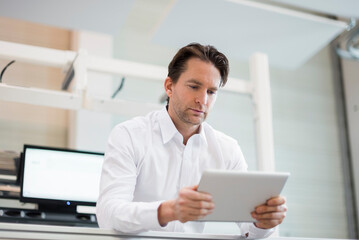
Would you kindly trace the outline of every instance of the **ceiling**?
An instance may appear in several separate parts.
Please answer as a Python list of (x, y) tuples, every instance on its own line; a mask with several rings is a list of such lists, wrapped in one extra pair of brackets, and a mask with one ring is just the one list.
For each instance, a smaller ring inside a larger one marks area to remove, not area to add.
[(359, 19), (359, 0), (296, 0), (269, 0), (273, 2), (285, 4), (285, 6), (292, 6), (321, 13), (339, 17), (348, 18), (354, 18)]
[[(249, 1), (245, 0), (113, 0), (65, 0), (59, 1), (37, 0), (0, 0), (0, 16), (13, 18), (70, 29), (80, 30), (87, 30), (110, 34), (116, 37), (124, 33), (123, 29), (137, 29), (133, 31), (126, 31), (130, 38), (141, 38), (143, 44), (150, 48), (159, 46), (174, 50), (190, 42), (199, 42), (214, 45), (232, 59), (247, 61), (249, 56), (254, 52), (260, 51), (268, 54), (270, 64), (275, 67), (287, 69), (294, 69), (300, 66), (345, 30), (348, 21), (337, 21), (322, 16), (326, 14), (347, 18), (352, 17), (358, 17), (359, 0), (318, 0), (314, 1), (294, 0)], [(311, 14), (318, 12), (320, 16)], [(135, 11), (141, 11), (137, 15)]]
[(63, 0), (59, 1), (37, 0), (33, 0), (29, 1), (25, 0), (0, 0), (0, 16), (14, 18), (68, 29), (81, 30), (83, 29), (92, 31), (106, 33), (115, 35), (122, 26), (133, 4), (136, 0), (106, 0), (102, 1), (98, 0)]
[(272, 66), (287, 68), (291, 69), (299, 66), (309, 58), (329, 43), (333, 39), (344, 30), (346, 25), (339, 22), (290, 11), (284, 11), (278, 8), (268, 8), (267, 5), (255, 3), (248, 1), (229, 1), (207, 0), (196, 0), (197, 4), (193, 4), (193, 0), (179, 0), (174, 6), (155, 34), (153, 40), (156, 44), (167, 45), (173, 47), (177, 47), (182, 46), (189, 42), (197, 41), (208, 44), (212, 44), (219, 48), (228, 56), (235, 59), (244, 60), (248, 59), (253, 52), (258, 51), (269, 54), (269, 60)]

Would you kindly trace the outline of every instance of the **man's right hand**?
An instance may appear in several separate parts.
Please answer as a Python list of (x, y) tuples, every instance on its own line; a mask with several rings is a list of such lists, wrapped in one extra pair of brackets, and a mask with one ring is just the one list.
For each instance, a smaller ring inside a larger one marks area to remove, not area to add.
[(159, 206), (158, 211), (158, 220), (161, 226), (165, 226), (171, 221), (178, 220), (183, 223), (200, 219), (204, 217), (212, 212), (215, 206), (212, 201), (212, 197), (210, 194), (197, 191), (198, 185), (182, 188), (179, 192), (177, 199), (169, 200), (164, 202)]

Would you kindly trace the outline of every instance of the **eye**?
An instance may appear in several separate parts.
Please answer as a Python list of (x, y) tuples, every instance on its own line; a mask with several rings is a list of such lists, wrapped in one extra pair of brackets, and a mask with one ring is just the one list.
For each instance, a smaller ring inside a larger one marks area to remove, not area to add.
[(216, 91), (210, 90), (208, 90), (208, 94), (211, 95), (215, 95), (216, 93)]
[(190, 85), (188, 86), (192, 89), (198, 89), (198, 86), (194, 85)]

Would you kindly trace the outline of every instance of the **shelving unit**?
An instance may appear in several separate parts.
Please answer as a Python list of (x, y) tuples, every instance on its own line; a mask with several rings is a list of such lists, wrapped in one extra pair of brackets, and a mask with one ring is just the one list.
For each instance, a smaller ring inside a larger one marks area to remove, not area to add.
[[(90, 71), (121, 75), (127, 77), (134, 77), (156, 81), (163, 81), (167, 74), (167, 68), (149, 64), (145, 64), (116, 59), (99, 57), (89, 55), (85, 49), (81, 49), (80, 52), (59, 50), (15, 43), (10, 42), (0, 41), (0, 58), (4, 59), (41, 65), (69, 69), (72, 63), (75, 73), (75, 78), (71, 91), (59, 91), (8, 85), (4, 83), (0, 83), (0, 100), (38, 105), (71, 110), (87, 109), (87, 110), (132, 116), (146, 113), (152, 110), (161, 108), (161, 104), (140, 103), (126, 100), (106, 98), (101, 98), (89, 95), (87, 89), (88, 85), (87, 72)], [(267, 171), (274, 171), (274, 154), (272, 120), (272, 112), (270, 88), (269, 71), (267, 56), (261, 53), (254, 53), (250, 59), (250, 80), (245, 80), (230, 78), (227, 84), (222, 90), (238, 94), (246, 94), (252, 97), (255, 117), (257, 152), (257, 162), (258, 170)]]

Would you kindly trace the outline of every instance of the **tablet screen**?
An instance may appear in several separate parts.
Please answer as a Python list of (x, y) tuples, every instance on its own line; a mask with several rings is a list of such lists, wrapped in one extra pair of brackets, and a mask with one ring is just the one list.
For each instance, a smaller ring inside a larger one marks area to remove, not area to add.
[(198, 221), (217, 221), (240, 222), (256, 222), (251, 216), (251, 212), (254, 211), (255, 207), (264, 203), (271, 198), (280, 195), (281, 192), (290, 174), (281, 172), (242, 172), (230, 170), (207, 170), (203, 172), (199, 185), (198, 191), (208, 192), (212, 195), (215, 206), (213, 213)]

